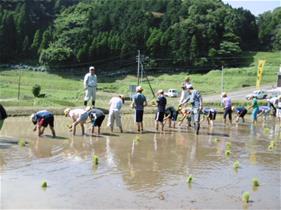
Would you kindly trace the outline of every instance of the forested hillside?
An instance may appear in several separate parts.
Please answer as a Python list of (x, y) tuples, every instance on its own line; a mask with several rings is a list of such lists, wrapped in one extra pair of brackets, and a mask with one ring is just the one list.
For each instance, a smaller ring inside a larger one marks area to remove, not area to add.
[(241, 8), (235, 9), (219, 0), (114, 0), (0, 0), (0, 63), (10, 63), (33, 59), (42, 64), (54, 67), (64, 67), (76, 65), (106, 61), (107, 65), (115, 66), (117, 60), (119, 64), (126, 63), (134, 63), (137, 50), (140, 49), (149, 59), (148, 63), (152, 66), (212, 66), (224, 64), (231, 66), (236, 66), (240, 64), (239, 58), (242, 52), (247, 51), (281, 49), (281, 8), (277, 8), (272, 12), (266, 12), (257, 18), (248, 11)]

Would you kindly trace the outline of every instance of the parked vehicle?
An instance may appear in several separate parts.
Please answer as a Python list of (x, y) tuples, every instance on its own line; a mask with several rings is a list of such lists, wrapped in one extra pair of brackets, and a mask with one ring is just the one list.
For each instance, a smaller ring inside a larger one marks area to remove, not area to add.
[(246, 99), (248, 99), (252, 96), (254, 96), (258, 99), (266, 99), (267, 95), (268, 95), (266, 91), (260, 90), (255, 90), (257, 91), (252, 91), (254, 92), (246, 96)]
[(178, 91), (175, 89), (169, 89), (168, 92), (165, 92), (164, 95), (168, 97), (178, 97), (179, 95)]

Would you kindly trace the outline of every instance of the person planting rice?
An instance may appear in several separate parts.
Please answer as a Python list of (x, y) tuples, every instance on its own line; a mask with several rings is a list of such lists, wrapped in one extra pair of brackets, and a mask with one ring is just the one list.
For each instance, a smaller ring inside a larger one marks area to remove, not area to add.
[(189, 108), (181, 108), (180, 107), (179, 112), (182, 116), (179, 120), (178, 126), (181, 126), (184, 120), (187, 119), (188, 123), (188, 126), (190, 126), (191, 117), (192, 113), (192, 110)]
[(92, 109), (88, 112), (90, 120), (92, 124), (92, 136), (94, 133), (95, 127), (98, 127), (97, 135), (99, 136), (100, 134), (100, 128), (105, 118), (105, 115), (102, 110), (98, 109), (94, 109), (96, 108)]
[(222, 101), (224, 105), (224, 116), (223, 114), (224, 122), (225, 126), (226, 124), (226, 118), (228, 114), (229, 121), (231, 125), (232, 123), (232, 105), (231, 98), (227, 96), (227, 93), (223, 92), (222, 95)]
[(159, 123), (161, 126), (161, 131), (165, 130), (164, 129), (164, 125), (163, 122), (165, 113), (165, 109), (167, 102), (167, 101), (164, 95), (164, 91), (162, 89), (157, 92), (158, 97), (156, 101), (157, 105), (157, 112), (155, 118), (155, 128), (158, 132)]
[(172, 126), (173, 123), (173, 128), (175, 128), (176, 123), (178, 114), (179, 112), (179, 108), (177, 111), (174, 107), (170, 106), (166, 108), (165, 111), (164, 124), (168, 121), (168, 125), (170, 129)]
[(133, 97), (133, 100), (131, 106), (133, 108), (135, 108), (135, 120), (137, 124), (137, 128), (138, 132), (142, 132), (143, 130), (143, 118), (144, 108), (147, 104), (146, 97), (142, 94), (143, 90), (144, 89), (140, 86), (136, 87), (136, 93)]
[(204, 108), (202, 112), (203, 112), (203, 118), (202, 120), (206, 119), (208, 123), (209, 126), (213, 126), (214, 124), (214, 120), (216, 119), (216, 115), (217, 113), (216, 109), (212, 108)]
[(121, 133), (123, 132), (121, 118), (121, 111), (120, 111), (124, 102), (125, 97), (122, 95), (117, 96), (119, 97), (112, 97), (109, 103), (110, 106), (109, 111), (108, 121), (107, 126), (110, 127), (111, 131), (113, 133), (114, 121), (116, 121), (116, 126), (119, 127)]
[(35, 133), (36, 129), (38, 131), (38, 135), (39, 137), (43, 135), (45, 129), (49, 124), (50, 131), (51, 129), (52, 135), (53, 137), (57, 137), (56, 136), (54, 128), (54, 117), (53, 113), (50, 112), (46, 110), (41, 110), (43, 111), (39, 111), (33, 114), (32, 114), (30, 118), (32, 122), (35, 126), (33, 130)]
[(239, 119), (242, 119), (243, 124), (245, 121), (245, 119), (244, 118), (247, 113), (247, 109), (243, 106), (239, 106), (236, 108), (233, 107), (233, 111), (234, 109), (236, 113), (236, 123), (240, 122), (239, 121)]
[(256, 124), (257, 122), (257, 117), (259, 110), (259, 106), (257, 100), (255, 96), (252, 96), (248, 99), (251, 100), (252, 100), (252, 104), (248, 107), (248, 109), (252, 109), (252, 120), (253, 124)]
[(4, 122), (4, 121), (7, 117), (7, 114), (5, 109), (0, 103), (0, 131), (2, 129)]
[(259, 106), (258, 117), (263, 116), (264, 118), (265, 121), (268, 117), (270, 113), (271, 109), (269, 106)]
[(188, 91), (187, 92), (187, 88), (190, 84), (191, 85), (190, 77), (188, 76), (187, 76), (184, 81), (181, 88), (182, 88), (181, 95), (179, 103), (182, 107), (183, 106), (188, 102), (190, 95)]
[(86, 110), (78, 108), (74, 109), (73, 109), (68, 108), (64, 110), (64, 113), (65, 117), (69, 117), (71, 118), (73, 122), (71, 126), (69, 126), (69, 128), (73, 135), (76, 135), (76, 127), (79, 123), (80, 124), (82, 132), (82, 136), (83, 135), (85, 134), (85, 130), (84, 125), (85, 124), (87, 119), (89, 115), (87, 111), (90, 109), (88, 108), (86, 108)]
[(269, 108), (270, 106), (273, 110), (272, 114), (275, 118), (277, 110), (278, 109), (276, 109), (278, 101), (278, 97), (272, 97), (268, 99), (267, 100)]

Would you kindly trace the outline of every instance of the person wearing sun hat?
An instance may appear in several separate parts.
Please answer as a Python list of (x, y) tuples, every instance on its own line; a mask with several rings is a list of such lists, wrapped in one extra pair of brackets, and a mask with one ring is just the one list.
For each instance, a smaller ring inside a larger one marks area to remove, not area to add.
[(54, 117), (53, 113), (50, 112), (46, 110), (42, 110), (32, 114), (30, 117), (30, 118), (32, 122), (35, 126), (33, 130), (34, 131), (38, 130), (38, 136), (44, 135), (43, 134), (45, 129), (49, 124), (49, 127), (52, 133), (53, 137), (57, 137), (56, 136), (54, 128)]
[(124, 103), (125, 98), (123, 94), (122, 96), (121, 93), (118, 97), (116, 96), (112, 97), (109, 103), (110, 107), (109, 110), (108, 121), (107, 126), (110, 127), (111, 131), (113, 133), (114, 121), (116, 121), (116, 126), (119, 127), (121, 133), (123, 132), (121, 118), (121, 109)]
[(133, 97), (133, 101), (132, 102), (131, 107), (135, 109), (135, 120), (137, 124), (138, 133), (143, 131), (143, 121), (144, 107), (147, 106), (147, 102), (146, 97), (142, 94), (143, 90), (144, 89), (140, 86), (137, 86), (136, 89), (136, 93)]
[(73, 135), (76, 135), (76, 127), (79, 123), (80, 125), (82, 130), (82, 134), (83, 136), (85, 132), (84, 125), (89, 115), (88, 112), (90, 108), (91, 107), (86, 107), (86, 109), (82, 109), (78, 108), (74, 109), (66, 108), (64, 111), (65, 118), (66, 117), (70, 117), (72, 120), (72, 124), (73, 125), (69, 126), (70, 131), (72, 131)]
[(161, 131), (165, 130), (164, 129), (164, 125), (163, 122), (165, 113), (165, 109), (166, 107), (167, 101), (164, 95), (164, 91), (161, 89), (160, 91), (159, 89), (157, 93), (158, 97), (156, 102), (157, 104), (157, 110), (155, 118), (155, 128), (158, 132), (159, 122), (161, 126)]

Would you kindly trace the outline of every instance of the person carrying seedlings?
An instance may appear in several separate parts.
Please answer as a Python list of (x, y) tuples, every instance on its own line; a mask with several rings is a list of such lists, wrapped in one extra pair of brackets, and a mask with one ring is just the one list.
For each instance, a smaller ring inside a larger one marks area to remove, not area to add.
[(276, 114), (276, 110), (277, 111), (276, 107), (278, 102), (278, 97), (272, 97), (268, 99), (267, 100), (269, 108), (270, 106), (273, 110), (272, 114), (275, 118)]
[(85, 124), (87, 119), (89, 115), (87, 111), (90, 109), (88, 108), (86, 108), (86, 110), (78, 108), (74, 109), (73, 109), (68, 108), (64, 110), (64, 113), (65, 117), (69, 117), (71, 118), (73, 122), (72, 125), (69, 126), (70, 132), (72, 131), (72, 134), (75, 135), (76, 135), (76, 127), (79, 123), (80, 124), (82, 132), (82, 135), (86, 134), (85, 133), (85, 129), (84, 124)]
[(203, 112), (203, 118), (202, 120), (206, 119), (208, 123), (209, 126), (213, 126), (214, 124), (214, 120), (216, 119), (216, 115), (217, 113), (216, 109), (212, 108), (206, 108), (208, 107), (204, 108), (202, 112)]
[(43, 135), (45, 129), (49, 124), (49, 127), (52, 133), (53, 138), (57, 137), (56, 136), (54, 128), (54, 117), (53, 113), (50, 112), (46, 110), (42, 110), (32, 114), (30, 118), (32, 122), (35, 126), (33, 130), (35, 133), (36, 129), (38, 131), (38, 135), (39, 137)]
[(271, 109), (269, 106), (259, 106), (258, 117), (263, 116), (264, 120), (268, 120), (267, 119), (270, 113)]
[(189, 91), (190, 97), (189, 102), (191, 103), (192, 107), (191, 117), (194, 124), (196, 135), (200, 134), (199, 133), (200, 127), (200, 114), (202, 110), (203, 106), (203, 102), (202, 97), (199, 91), (194, 89), (192, 85), (188, 85), (187, 87), (188, 93)]
[(256, 97), (252, 95), (252, 96), (249, 97), (249, 100), (252, 100), (252, 102), (250, 106), (249, 105), (248, 109), (252, 109), (252, 120), (253, 124), (256, 124), (257, 122), (257, 116), (259, 111), (259, 107)]
[(135, 120), (137, 124), (137, 128), (138, 132), (142, 132), (143, 130), (143, 119), (144, 107), (148, 105), (147, 104), (146, 97), (142, 94), (143, 90), (144, 89), (140, 86), (138, 86), (136, 87), (136, 91), (137, 93), (133, 96), (133, 100), (131, 106), (131, 107), (135, 109)]
[(227, 93), (223, 92), (222, 95), (222, 102), (224, 105), (224, 116), (223, 114), (224, 122), (225, 126), (226, 124), (226, 118), (228, 114), (229, 121), (231, 125), (232, 123), (232, 105), (231, 98), (227, 96)]
[(114, 121), (116, 121), (116, 126), (119, 127), (121, 133), (123, 133), (121, 118), (121, 111), (120, 111), (124, 102), (125, 97), (122, 95), (117, 96), (119, 97), (112, 97), (109, 103), (110, 106), (109, 111), (108, 121), (107, 126), (110, 127), (111, 131), (113, 133)]
[(5, 109), (2, 105), (1, 103), (0, 105), (0, 131), (2, 129), (4, 122), (4, 121), (7, 117), (7, 113)]
[(89, 73), (87, 73), (84, 77), (84, 87), (85, 93), (84, 102), (84, 106), (87, 106), (88, 101), (91, 99), (92, 99), (92, 105), (94, 108), (95, 104), (96, 97), (97, 81), (97, 77), (95, 72), (95, 68), (96, 67), (93, 66), (89, 67)]
[(164, 123), (163, 123), (167, 101), (164, 95), (164, 91), (161, 89), (160, 91), (159, 89), (157, 93), (158, 97), (156, 101), (157, 105), (157, 110), (155, 118), (155, 128), (158, 132), (159, 122), (161, 126), (161, 131), (165, 130), (164, 129)]
[(179, 111), (179, 109), (177, 110), (172, 106), (170, 106), (165, 109), (164, 125), (168, 120), (168, 124), (169, 128), (171, 128), (173, 123), (173, 128), (175, 128), (176, 123)]
[(102, 110), (94, 108), (92, 109), (88, 112), (90, 120), (92, 124), (92, 135), (94, 134), (95, 128), (96, 127), (98, 127), (97, 135), (99, 136), (100, 134), (100, 128), (105, 118), (105, 115)]
[(244, 117), (247, 113), (247, 109), (243, 106), (238, 106), (237, 108), (233, 107), (233, 111), (234, 109), (236, 113), (236, 120), (235, 120), (237, 124), (239, 121), (239, 119), (242, 119), (243, 124), (245, 121)]

